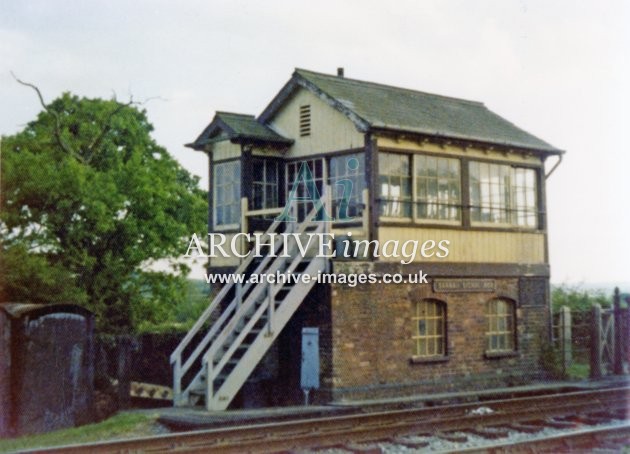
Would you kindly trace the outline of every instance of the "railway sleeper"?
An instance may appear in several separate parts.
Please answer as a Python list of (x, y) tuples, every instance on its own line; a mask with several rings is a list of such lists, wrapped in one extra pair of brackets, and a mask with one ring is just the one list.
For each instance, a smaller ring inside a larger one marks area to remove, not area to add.
[(546, 420), (545, 418), (543, 425), (547, 427), (558, 429), (568, 429), (577, 427), (578, 424), (574, 423), (576, 422), (567, 421), (563, 421), (559, 419), (555, 418), (547, 418)]
[(507, 426), (510, 429), (521, 432), (531, 434), (539, 432), (544, 428), (540, 425), (533, 425), (525, 423), (512, 423)]
[(575, 415), (562, 419), (565, 420), (575, 422), (587, 425), (595, 425), (610, 422), (611, 418), (609, 417), (600, 417), (588, 414), (579, 414)]
[(464, 443), (468, 441), (468, 436), (460, 432), (436, 432), (434, 436), (443, 440), (455, 443)]
[(622, 420), (630, 419), (630, 415), (627, 408), (622, 408), (618, 409), (612, 409), (608, 411), (599, 411), (590, 413), (588, 414), (594, 417), (613, 419)]
[(343, 445), (343, 449), (347, 450), (353, 453), (362, 454), (382, 454), (383, 452), (381, 447), (374, 443), (359, 443), (351, 442)]
[(476, 427), (472, 429), (468, 429), (467, 432), (476, 435), (480, 436), (487, 439), (498, 439), (507, 437), (509, 433), (507, 429), (499, 427), (495, 427), (489, 426), (491, 427)]
[(429, 440), (416, 438), (406, 437), (396, 437), (388, 440), (388, 442), (393, 444), (400, 445), (410, 448), (415, 449), (427, 448), (430, 444)]

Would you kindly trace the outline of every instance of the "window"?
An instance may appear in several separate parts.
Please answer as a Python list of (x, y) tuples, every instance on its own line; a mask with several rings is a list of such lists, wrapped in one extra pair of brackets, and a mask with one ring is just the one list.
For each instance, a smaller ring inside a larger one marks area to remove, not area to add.
[(415, 304), (415, 312), (412, 318), (413, 324), (413, 338), (415, 345), (415, 355), (419, 357), (428, 357), (445, 356), (446, 352), (445, 343), (446, 309), (446, 305), (440, 301), (432, 300), (424, 300)]
[(299, 132), (301, 137), (311, 136), (311, 105), (302, 105), (299, 109)]
[[(351, 218), (361, 215), (362, 193), (366, 186), (364, 172), (365, 166), (363, 153), (356, 153), (340, 156), (335, 156), (330, 158), (329, 173), (329, 183), (331, 187), (333, 204), (333, 216), (337, 219), (344, 216)], [(342, 203), (345, 199), (348, 203), (346, 208)], [(346, 184), (347, 181), (352, 182), (351, 186)], [(344, 193), (350, 191), (348, 195)]]
[(379, 156), (379, 174), (380, 179), (381, 211), (381, 216), (411, 218), (413, 209), (413, 217), (421, 221), (461, 222), (461, 167), (459, 159), (416, 154), (410, 155), (381, 152)]
[(470, 171), (471, 222), (488, 223), (534, 228), (537, 226), (536, 179), (535, 169), (517, 168), (506, 165), (477, 162), (470, 162)]
[(261, 209), (278, 207), (279, 175), (279, 166), (278, 161), (266, 159), (254, 158), (252, 164), (252, 171), (253, 175), (252, 180), (252, 209)]
[(514, 214), (514, 220), (516, 225), (534, 228), (537, 227), (537, 214), (536, 191), (536, 177), (534, 169), (516, 168), (513, 169), (512, 187)]
[(389, 217), (411, 217), (411, 188), (410, 155), (381, 152), (379, 155), (379, 180), (381, 203), (381, 215)]
[(460, 161), (456, 159), (421, 155), (414, 155), (415, 201), (416, 217), (425, 220), (456, 221), (461, 220), (461, 184)]
[(486, 336), (487, 342), (487, 352), (509, 352), (515, 350), (515, 316), (514, 305), (511, 301), (504, 299), (495, 299), (488, 302), (486, 310), (487, 328)]
[[(296, 180), (298, 178), (300, 169), (302, 164), (306, 164), (308, 166), (313, 179), (313, 183), (320, 197), (323, 195), (324, 173), (324, 159), (313, 159), (287, 163), (287, 169), (286, 188), (287, 200), (289, 200), (289, 196)], [(296, 196), (309, 198), (309, 200), (297, 202), (297, 218), (301, 222), (313, 208), (313, 204), (310, 200), (312, 195), (310, 194), (304, 178), (300, 178), (297, 189)]]
[(214, 211), (214, 226), (237, 226), (240, 222), (240, 184), (241, 180), (240, 169), (240, 161), (231, 161), (233, 162), (218, 163), (213, 165), (214, 170), (213, 179)]

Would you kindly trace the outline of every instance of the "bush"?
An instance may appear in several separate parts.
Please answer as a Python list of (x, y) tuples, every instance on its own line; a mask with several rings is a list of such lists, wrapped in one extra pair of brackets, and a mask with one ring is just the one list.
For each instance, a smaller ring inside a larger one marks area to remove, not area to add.
[(594, 304), (600, 304), (603, 308), (612, 304), (612, 296), (608, 296), (604, 290), (587, 290), (579, 285), (574, 285), (562, 284), (558, 286), (552, 286), (551, 295), (553, 313), (559, 311), (561, 307), (565, 306), (569, 307), (572, 312), (589, 312)]

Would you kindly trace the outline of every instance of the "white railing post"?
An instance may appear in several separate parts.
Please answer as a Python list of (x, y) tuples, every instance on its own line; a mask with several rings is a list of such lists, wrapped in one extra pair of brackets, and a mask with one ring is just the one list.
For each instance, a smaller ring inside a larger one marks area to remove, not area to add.
[(268, 315), (268, 320), (267, 324), (268, 328), (267, 332), (268, 336), (273, 334), (274, 309), (275, 311), (274, 304), (274, 296), (272, 290), (272, 284), (268, 283), (267, 285)]
[(370, 208), (369, 203), (369, 191), (367, 188), (363, 190), (362, 199), (363, 199), (362, 222), (363, 233), (368, 240), (369, 238), (369, 231), (370, 227), (369, 220), (370, 220), (369, 213)]
[(239, 308), (242, 304), (243, 291), (241, 283), (237, 283), (236, 286), (236, 293), (235, 297), (237, 302), (237, 308)]
[[(330, 185), (325, 185), (324, 188), (323, 206), (325, 213), (329, 213), (329, 209), (331, 209), (333, 205), (332, 202), (332, 191)], [(331, 228), (330, 223), (333, 221), (324, 221), (324, 233), (330, 233)], [(334, 218), (334, 213), (332, 213), (332, 214)]]
[[(248, 198), (241, 198), (241, 227), (240, 229), (242, 233), (249, 233), (249, 221), (248, 217), (249, 213), (248, 208)], [(242, 249), (238, 252), (242, 255), (247, 251), (248, 247), (247, 240), (243, 234), (240, 238), (240, 249)], [(240, 262), (243, 262), (244, 258), (240, 258)]]
[(181, 398), (181, 355), (177, 357), (174, 365), (173, 374), (173, 389), (174, 405), (178, 406), (182, 405)]
[(298, 216), (297, 201), (295, 200), (291, 200), (291, 203), (289, 212), (290, 218), (294, 218), (296, 220), (294, 221), (289, 222), (288, 230), (291, 234), (292, 233), (296, 231), (296, 228), (299, 222)]
[(205, 402), (207, 411), (212, 411), (211, 404), (214, 396), (213, 395), (214, 391), (213, 390), (213, 356), (206, 359), (206, 391)]

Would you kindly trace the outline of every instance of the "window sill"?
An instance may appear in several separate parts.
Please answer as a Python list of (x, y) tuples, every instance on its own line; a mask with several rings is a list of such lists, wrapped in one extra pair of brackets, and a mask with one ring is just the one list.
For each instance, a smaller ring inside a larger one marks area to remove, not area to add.
[(522, 226), (514, 224), (504, 223), (498, 223), (478, 221), (471, 221), (471, 227), (496, 229), (499, 230), (508, 230), (526, 232), (535, 232), (541, 229), (536, 226), (531, 227), (529, 226)]
[(215, 225), (214, 228), (214, 232), (240, 232), (240, 225), (238, 224), (223, 224), (221, 225)]
[(503, 358), (518, 357), (520, 352), (516, 351), (502, 351), (490, 352), (486, 351), (483, 356), (487, 359), (499, 359)]
[(413, 223), (413, 219), (410, 217), (401, 216), (383, 215), (379, 215), (379, 218), (387, 222), (398, 224), (411, 223)]
[(431, 357), (415, 356), (415, 355), (410, 357), (409, 362), (412, 364), (422, 364), (441, 363), (448, 362), (450, 358), (447, 356), (435, 356)]

